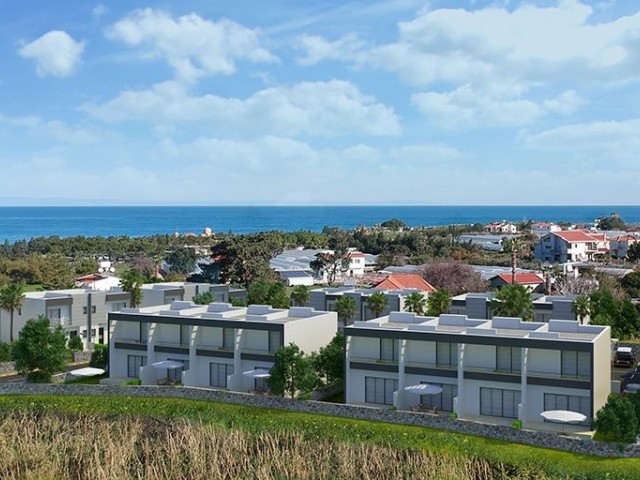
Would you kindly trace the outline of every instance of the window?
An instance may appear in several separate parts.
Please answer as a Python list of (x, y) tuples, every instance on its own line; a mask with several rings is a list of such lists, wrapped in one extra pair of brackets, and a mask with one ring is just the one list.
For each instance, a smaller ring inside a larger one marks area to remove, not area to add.
[(166, 359), (172, 361), (179, 362), (183, 364), (182, 368), (172, 369), (168, 369), (167, 376), (170, 380), (174, 382), (178, 381), (182, 382), (182, 372), (185, 370), (189, 370), (189, 360), (177, 359), (171, 358)]
[(515, 373), (521, 373), (521, 348), (517, 347), (510, 347), (498, 346), (496, 349), (496, 370), (504, 372)]
[(226, 349), (234, 349), (235, 341), (235, 332), (233, 328), (223, 328), (223, 343), (222, 347)]
[(458, 363), (457, 343), (452, 343), (436, 342), (436, 362), (437, 366), (443, 366), (456, 367)]
[(87, 306), (83, 306), (83, 313), (85, 316), (88, 312), (88, 308)]
[(91, 311), (92, 313), (96, 313), (96, 306), (94, 306), (96, 305), (92, 306)]
[(269, 346), (268, 344), (269, 353), (274, 353), (281, 347), (283, 343), (282, 338), (282, 332), (278, 331), (269, 331), (269, 340), (268, 338)]
[(130, 378), (139, 378), (140, 374), (140, 368), (146, 365), (146, 356), (136, 355), (127, 355), (128, 365), (128, 369), (127, 376)]
[(589, 418), (591, 417), (591, 406), (589, 397), (544, 393), (544, 410), (567, 410), (581, 413), (585, 415)]
[(396, 347), (396, 342), (394, 339), (380, 338), (380, 360), (397, 362), (399, 357), (398, 356), (398, 351)]
[(110, 311), (113, 312), (119, 311), (125, 308), (127, 308), (127, 302), (112, 302), (110, 306)]
[[(265, 392), (270, 391), (270, 389), (267, 383), (267, 379), (265, 378), (255, 378), (254, 381), (254, 386), (255, 390)], [(270, 369), (269, 367), (259, 366), (254, 366), (255, 371), (256, 370), (264, 370), (269, 371)]]
[(191, 338), (191, 326), (189, 325), (181, 325), (180, 328), (180, 344), (184, 346), (189, 346)]
[(481, 415), (511, 418), (517, 418), (518, 410), (518, 405), (521, 401), (521, 395), (520, 391), (512, 390), (489, 388), (480, 387), (480, 411)]
[(591, 356), (589, 352), (561, 351), (561, 375), (569, 377), (590, 377), (591, 373)]
[(47, 311), (47, 318), (52, 321), (61, 319), (61, 309), (59, 308), (48, 308)]
[(145, 345), (148, 341), (149, 331), (149, 324), (145, 322), (141, 322), (139, 325), (140, 338), (139, 339), (140, 343), (145, 343)]
[(453, 411), (453, 399), (458, 395), (458, 389), (457, 385), (447, 384), (432, 384), (442, 388), (442, 393), (437, 395), (421, 395), (421, 404), (443, 411)]
[(215, 363), (211, 362), (210, 365), (210, 386), (223, 388), (227, 388), (227, 376), (234, 374), (234, 369), (233, 365), (229, 364)]
[(376, 377), (365, 377), (365, 402), (370, 403), (382, 404), (389, 405), (393, 405), (393, 394), (398, 388), (398, 381), (394, 379), (388, 379)]

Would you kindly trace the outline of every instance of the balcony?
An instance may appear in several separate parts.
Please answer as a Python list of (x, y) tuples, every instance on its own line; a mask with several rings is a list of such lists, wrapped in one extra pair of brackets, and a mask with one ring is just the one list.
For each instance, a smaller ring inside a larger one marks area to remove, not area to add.
[(61, 316), (63, 317), (53, 318), (49, 318), (50, 324), (50, 326), (55, 328), (59, 326), (63, 327), (70, 326), (71, 324), (71, 318), (66, 316)]
[(122, 349), (126, 349), (140, 351), (147, 351), (147, 342), (136, 339), (118, 338), (114, 338), (116, 339), (112, 339), (115, 348)]
[(590, 376), (578, 375), (571, 375), (559, 373), (542, 372), (538, 372), (529, 370), (527, 373), (527, 377), (550, 379), (563, 380), (575, 381), (584, 382), (590, 382)]

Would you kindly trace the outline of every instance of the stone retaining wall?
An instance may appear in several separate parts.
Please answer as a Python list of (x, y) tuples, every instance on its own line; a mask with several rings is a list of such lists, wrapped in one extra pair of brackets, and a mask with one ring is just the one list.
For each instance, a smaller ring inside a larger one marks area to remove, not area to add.
[(0, 384), (0, 394), (67, 395), (91, 395), (95, 396), (112, 395), (135, 397), (168, 397), (210, 401), (329, 415), (347, 418), (359, 419), (435, 428), (536, 446), (602, 457), (640, 457), (640, 445), (630, 445), (620, 450), (617, 445), (572, 438), (550, 433), (525, 430), (461, 420), (453, 420), (445, 416), (399, 411), (387, 409), (299, 400), (206, 389), (182, 387), (78, 385), (26, 384)]
[(16, 370), (15, 366), (15, 362), (0, 362), (0, 375), (9, 375), (17, 373)]

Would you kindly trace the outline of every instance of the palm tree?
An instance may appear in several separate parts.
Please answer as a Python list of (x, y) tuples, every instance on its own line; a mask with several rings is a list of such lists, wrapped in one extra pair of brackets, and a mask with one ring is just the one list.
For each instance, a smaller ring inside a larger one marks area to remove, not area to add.
[(14, 342), (14, 310), (20, 308), (23, 304), (24, 300), (23, 285), (18, 283), (9, 283), (0, 289), (0, 308), (10, 312), (10, 341)]
[(368, 307), (371, 311), (374, 317), (375, 318), (380, 317), (382, 313), (387, 306), (388, 300), (387, 296), (382, 292), (375, 292), (368, 297), (366, 302)]
[(355, 299), (351, 297), (347, 296), (342, 296), (336, 300), (335, 305), (336, 310), (338, 317), (344, 324), (346, 326), (354, 316), (356, 312), (357, 305)]
[(424, 315), (427, 308), (427, 299), (421, 292), (415, 292), (405, 297), (404, 303), (406, 311), (415, 313), (418, 315)]
[(585, 318), (591, 314), (591, 302), (588, 296), (584, 295), (578, 295), (572, 303), (572, 310), (579, 320), (580, 324), (583, 324)]
[(529, 290), (521, 284), (509, 284), (501, 288), (495, 295), (494, 299), (491, 304), (494, 314), (498, 316), (517, 317), (527, 321), (533, 320), (534, 314), (534, 309), (533, 304)]
[(131, 269), (126, 270), (121, 277), (121, 284), (123, 291), (130, 293), (130, 304), (131, 308), (136, 308), (142, 303), (143, 295), (141, 287), (143, 283), (143, 277), (136, 270), (129, 268)]
[(291, 293), (291, 300), (295, 305), (300, 306), (306, 305), (309, 301), (310, 297), (310, 291), (307, 285), (299, 285), (294, 287)]
[(450, 308), (452, 303), (452, 299), (451, 295), (449, 291), (445, 289), (438, 289), (429, 295), (427, 302), (428, 307), (427, 314), (431, 316), (439, 316), (448, 312)]

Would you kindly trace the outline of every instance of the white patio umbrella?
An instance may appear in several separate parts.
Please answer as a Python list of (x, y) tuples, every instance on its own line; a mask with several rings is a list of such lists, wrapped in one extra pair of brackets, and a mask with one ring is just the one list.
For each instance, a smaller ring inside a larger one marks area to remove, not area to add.
[(183, 367), (183, 363), (175, 361), (169, 360), (166, 360), (157, 362), (151, 364), (152, 367), (159, 369), (174, 369), (181, 368)]
[(583, 422), (588, 418), (582, 413), (565, 410), (551, 410), (549, 411), (545, 411), (541, 413), (542, 418), (546, 421), (561, 423), (563, 426), (562, 430), (564, 433), (564, 425), (569, 424)]
[(418, 395), (436, 395), (442, 393), (443, 389), (439, 386), (428, 384), (418, 384), (405, 387), (404, 390)]
[(260, 369), (255, 369), (257, 370), (252, 370), (244, 372), (243, 371), (243, 375), (252, 378), (256, 378), (261, 379), (270, 378), (271, 375), (270, 375), (269, 371)]
[(90, 377), (104, 374), (105, 370), (98, 368), (88, 367), (77, 369), (67, 372), (71, 375), (81, 377)]

